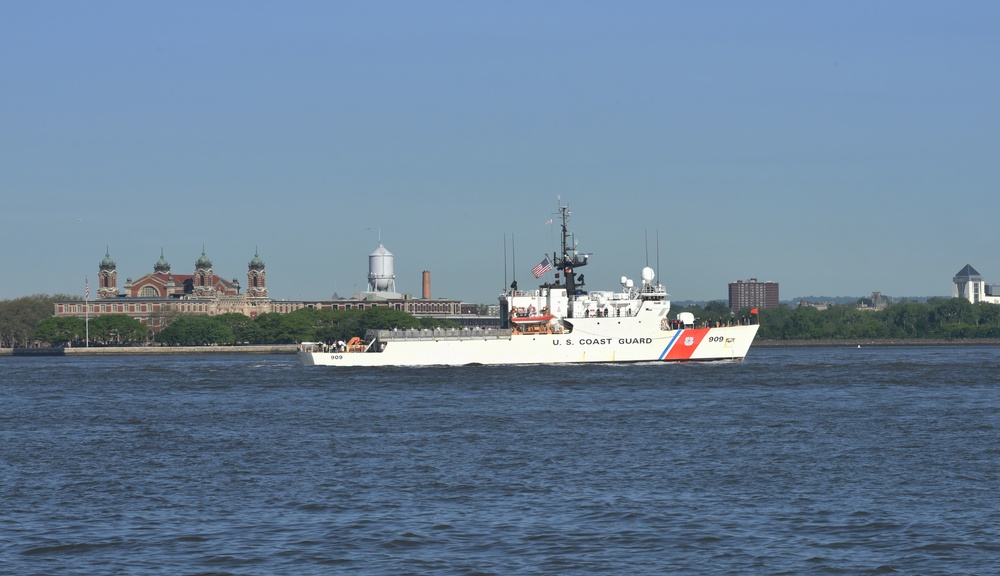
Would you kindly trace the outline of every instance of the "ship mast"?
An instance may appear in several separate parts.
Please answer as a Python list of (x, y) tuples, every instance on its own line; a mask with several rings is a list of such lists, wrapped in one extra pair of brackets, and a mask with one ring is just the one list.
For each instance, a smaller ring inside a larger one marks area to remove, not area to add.
[[(553, 253), (553, 263), (556, 268), (561, 270), (564, 277), (568, 297), (574, 296), (578, 290), (577, 279), (574, 269), (580, 267), (585, 266), (588, 262), (589, 255), (580, 255), (575, 251), (576, 246), (570, 243), (571, 236), (567, 226), (570, 213), (569, 206), (560, 206), (561, 224), (561, 255)], [(584, 285), (582, 274), (579, 279), (579, 288)]]

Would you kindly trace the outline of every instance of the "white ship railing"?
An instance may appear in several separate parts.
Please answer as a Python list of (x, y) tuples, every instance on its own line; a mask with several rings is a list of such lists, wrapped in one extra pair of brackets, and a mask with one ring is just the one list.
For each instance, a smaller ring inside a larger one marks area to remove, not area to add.
[(510, 338), (512, 333), (511, 329), (506, 329), (486, 327), (482, 328), (453, 328), (390, 330), (369, 330), (366, 335), (366, 339), (370, 342), (374, 337), (382, 341), (405, 340), (457, 340), (480, 339), (503, 339)]

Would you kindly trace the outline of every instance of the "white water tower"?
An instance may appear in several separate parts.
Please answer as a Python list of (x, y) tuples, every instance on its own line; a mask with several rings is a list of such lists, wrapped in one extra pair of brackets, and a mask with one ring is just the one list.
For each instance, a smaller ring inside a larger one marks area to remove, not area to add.
[(395, 292), (394, 257), (380, 242), (379, 248), (369, 255), (369, 263), (368, 288), (369, 292)]

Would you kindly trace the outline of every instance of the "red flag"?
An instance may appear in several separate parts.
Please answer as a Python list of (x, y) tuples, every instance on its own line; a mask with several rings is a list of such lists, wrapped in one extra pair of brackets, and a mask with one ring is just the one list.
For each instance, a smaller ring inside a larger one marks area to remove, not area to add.
[(754, 307), (756, 308), (751, 309), (750, 313), (752, 314), (759, 315), (758, 308)]

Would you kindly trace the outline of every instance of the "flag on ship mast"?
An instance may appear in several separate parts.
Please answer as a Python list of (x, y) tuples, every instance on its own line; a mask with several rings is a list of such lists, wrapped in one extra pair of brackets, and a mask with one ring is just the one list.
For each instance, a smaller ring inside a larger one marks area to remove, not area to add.
[(551, 269), (551, 265), (546, 255), (539, 264), (532, 268), (531, 272), (535, 278), (539, 278)]

